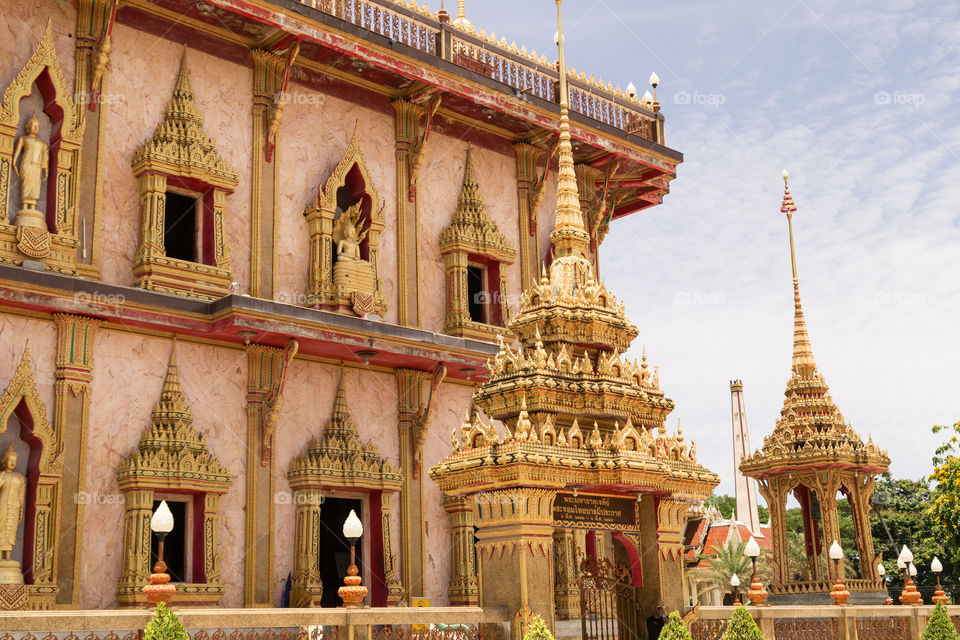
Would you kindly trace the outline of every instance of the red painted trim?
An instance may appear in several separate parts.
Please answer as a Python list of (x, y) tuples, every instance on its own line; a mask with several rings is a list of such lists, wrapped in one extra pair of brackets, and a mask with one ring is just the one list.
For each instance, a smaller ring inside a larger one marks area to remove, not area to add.
[(611, 536), (620, 542), (624, 547), (630, 559), (630, 565), (633, 584), (636, 587), (643, 587), (643, 574), (640, 553), (633, 541), (620, 531), (614, 531)]
[(192, 567), (191, 576), (189, 580), (194, 583), (205, 584), (207, 580), (205, 573), (204, 516), (205, 518), (205, 493), (194, 493), (193, 496), (193, 504), (192, 508), (193, 512), (192, 551)]
[(597, 558), (596, 545), (596, 531), (591, 530), (587, 532), (585, 541), (586, 551), (587, 556), (595, 559)]
[(369, 560), (371, 571), (370, 598), (371, 606), (384, 608), (387, 604), (387, 594), (383, 555), (382, 499), (381, 501), (382, 491), (369, 492), (369, 521), (366, 526), (370, 532), (370, 553)]

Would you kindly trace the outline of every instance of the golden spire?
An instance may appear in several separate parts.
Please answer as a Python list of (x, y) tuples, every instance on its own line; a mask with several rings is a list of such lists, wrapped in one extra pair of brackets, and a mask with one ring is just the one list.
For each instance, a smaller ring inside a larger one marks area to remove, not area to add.
[(558, 30), (560, 93), (560, 123), (558, 184), (555, 217), (555, 227), (550, 236), (556, 258), (551, 268), (552, 283), (566, 289), (572, 289), (575, 283), (585, 285), (588, 274), (592, 274), (591, 262), (587, 259), (590, 237), (584, 226), (576, 178), (571, 141), (566, 71), (561, 12), (561, 0), (556, 0)]
[(788, 183), (788, 174), (785, 169), (782, 174), (784, 182), (784, 194), (781, 208), (781, 212), (787, 214), (793, 281), (795, 310), (794, 327), (793, 369), (794, 373), (812, 373), (816, 367), (802, 309), (799, 289), (795, 250), (792, 228), (792, 215), (797, 209), (790, 193)]
[(465, 0), (458, 0), (457, 15), (457, 20), (466, 20), (465, 4)]

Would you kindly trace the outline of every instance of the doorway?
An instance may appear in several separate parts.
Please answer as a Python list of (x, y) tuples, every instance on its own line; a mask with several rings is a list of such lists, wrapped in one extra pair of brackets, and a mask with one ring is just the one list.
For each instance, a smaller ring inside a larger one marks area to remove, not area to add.
[[(319, 546), (318, 569), (321, 577), (323, 589), (321, 607), (339, 607), (344, 604), (338, 593), (339, 587), (343, 585), (343, 581), (350, 563), (350, 544), (343, 535), (343, 525), (352, 509), (363, 519), (362, 501), (357, 499), (325, 497), (322, 508)], [(356, 562), (361, 576), (365, 575), (362, 553), (362, 544), (356, 546)]]

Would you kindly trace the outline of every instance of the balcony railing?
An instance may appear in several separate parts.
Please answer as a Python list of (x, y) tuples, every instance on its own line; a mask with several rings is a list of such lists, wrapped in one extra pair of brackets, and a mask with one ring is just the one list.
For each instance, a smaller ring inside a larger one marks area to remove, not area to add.
[[(421, 608), (390, 608), (355, 609), (256, 609), (173, 608), (191, 640), (345, 640), (349, 637), (363, 636), (370, 640), (506, 640), (509, 636), (507, 611), (503, 609), (483, 609), (475, 607)], [(0, 640), (139, 640), (153, 613), (147, 610), (95, 610), (91, 611), (36, 611), (0, 612)]]
[[(416, 2), (380, 0), (298, 0), (303, 4), (427, 54), (437, 56), (467, 70), (489, 78), (515, 90), (520, 95), (530, 95), (552, 103), (559, 103), (559, 74), (557, 68), (549, 63), (545, 55), (538, 56), (494, 36), (468, 27), (462, 29), (440, 21), (437, 14), (417, 6)], [(663, 145), (663, 118), (635, 98), (627, 96), (621, 89), (570, 69), (568, 92), (570, 110), (626, 133)]]

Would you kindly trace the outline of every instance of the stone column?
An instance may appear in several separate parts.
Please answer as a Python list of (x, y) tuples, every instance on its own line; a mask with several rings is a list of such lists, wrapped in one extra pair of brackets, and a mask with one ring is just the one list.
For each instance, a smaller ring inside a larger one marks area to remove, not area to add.
[(119, 582), (118, 592), (124, 592), (130, 602), (139, 594), (139, 589), (148, 584), (152, 567), (150, 563), (151, 551), (151, 531), (150, 526), (153, 504), (153, 490), (135, 490), (125, 493), (124, 537), (121, 575)]
[(422, 134), (419, 122), (425, 113), (422, 107), (407, 100), (399, 99), (393, 101), (395, 117), (397, 227), (398, 301), (398, 323), (403, 326), (420, 327), (421, 303), (420, 294), (418, 197), (414, 191), (411, 196), (410, 184), (411, 180), (410, 165), (413, 149)]
[(447, 273), (447, 310), (445, 322), (445, 326), (461, 326), (470, 321), (469, 309), (468, 274), (468, 257), (466, 253), (461, 251), (454, 251), (444, 255), (445, 266)]
[(657, 519), (657, 500), (652, 494), (643, 494), (638, 509), (638, 522), (645, 524), (641, 528), (639, 538), (643, 585), (639, 590), (640, 612), (652, 612), (654, 602), (661, 597), (661, 565), (659, 560), (658, 541), (658, 532), (656, 526), (646, 526), (646, 523), (655, 523)]
[(479, 593), (475, 554), (474, 511), (472, 502), (460, 496), (444, 496), (444, 506), (450, 519), (451, 533), (451, 580), (448, 592), (451, 606), (479, 606)]
[(580, 619), (580, 593), (577, 581), (577, 567), (576, 544), (574, 531), (569, 529), (556, 529), (553, 534), (553, 538), (555, 566), (555, 592), (556, 616), (560, 620)]
[(414, 479), (414, 457), (412, 431), (415, 416), (421, 405), (422, 382), (428, 378), (429, 373), (411, 369), (397, 369), (395, 373), (398, 386), (398, 421), (401, 469), (403, 481), (400, 497), (401, 535), (401, 580), (408, 599), (425, 594), (423, 578), (426, 565), (425, 530), (423, 515), (423, 473)]
[(518, 142), (513, 145), (516, 156), (517, 191), (518, 197), (519, 248), (521, 276), (521, 290), (526, 291), (539, 281), (539, 267), (541, 260), (537, 232), (537, 211), (532, 209), (535, 203), (535, 187), (539, 177), (537, 173), (537, 162), (545, 153), (542, 148), (527, 142)]
[(92, 318), (62, 314), (53, 314), (58, 330), (58, 340), (55, 375), (55, 405), (53, 425), (56, 441), (64, 447), (64, 461), (60, 500), (60, 515), (56, 575), (60, 588), (57, 598), (57, 604), (79, 607), (80, 552), (82, 548), (83, 516), (85, 503), (84, 487), (91, 387), (94, 363), (94, 336), (101, 321)]
[[(246, 399), (247, 423), (245, 552), (244, 557), (244, 607), (274, 606), (274, 586), (273, 582), (274, 564), (274, 456), (265, 454), (263, 445), (262, 418), (264, 406), (275, 377), (277, 364), (282, 361), (283, 349), (254, 344), (246, 345), (248, 364), (248, 378)], [(272, 451), (274, 436), (270, 435), (267, 444)]]
[(686, 520), (686, 514), (689, 504), (683, 501), (668, 499), (659, 499), (657, 505), (657, 541), (659, 560), (660, 592), (668, 610), (680, 610), (684, 609), (682, 580), (684, 555), (683, 537)]
[[(77, 112), (85, 122), (81, 162), (83, 187), (79, 191), (75, 233), (80, 241), (77, 257), (79, 275), (89, 279), (99, 280), (100, 227), (103, 198), (103, 134), (106, 110), (102, 106), (108, 95), (110, 39), (108, 34), (111, 24), (112, 0), (77, 0), (75, 88), (79, 108)], [(98, 105), (95, 111), (90, 110), (95, 92), (98, 97)]]
[(554, 600), (553, 538), (553, 507), (556, 491), (549, 489), (514, 488), (500, 490), (474, 495), (476, 519), (483, 606), (488, 607), (507, 607), (513, 624), (512, 638), (521, 637), (525, 630), (520, 628), (517, 620), (529, 620), (532, 615), (540, 615), (550, 630), (555, 629)]
[(261, 50), (250, 50), (253, 63), (253, 120), (252, 143), (250, 281), (250, 295), (272, 300), (278, 291), (278, 238), (279, 234), (277, 174), (278, 154), (277, 136), (285, 103), (285, 86), (290, 67), (298, 52), (297, 44), (283, 55)]

